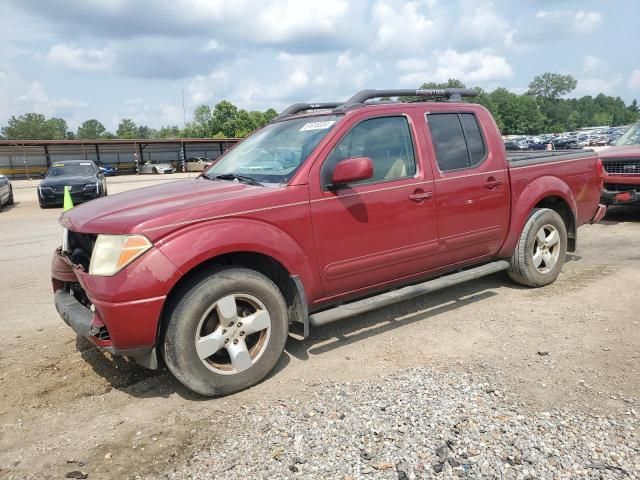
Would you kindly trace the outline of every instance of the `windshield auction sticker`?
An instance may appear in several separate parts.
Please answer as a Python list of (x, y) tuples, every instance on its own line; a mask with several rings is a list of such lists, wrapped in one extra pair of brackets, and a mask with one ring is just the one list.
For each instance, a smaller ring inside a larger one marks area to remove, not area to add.
[(319, 122), (311, 122), (307, 123), (301, 127), (299, 131), (321, 130), (330, 128), (335, 122), (336, 121), (321, 121)]

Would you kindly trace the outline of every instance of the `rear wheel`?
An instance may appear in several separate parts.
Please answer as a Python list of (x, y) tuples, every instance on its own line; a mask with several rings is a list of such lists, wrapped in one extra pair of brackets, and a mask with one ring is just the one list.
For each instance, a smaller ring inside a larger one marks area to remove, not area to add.
[(510, 260), (509, 275), (514, 282), (531, 287), (540, 287), (553, 283), (557, 278), (563, 266), (567, 247), (567, 234), (564, 222), (558, 213), (553, 210), (544, 208), (540, 209), (534, 209), (523, 229), (522, 233), (515, 250)]
[(158, 171), (156, 167), (153, 167), (152, 169), (152, 173), (154, 174), (158, 174)]
[(211, 273), (197, 277), (187, 285), (167, 312), (168, 323), (163, 339), (163, 353), (166, 364), (177, 379), (191, 390), (206, 396), (224, 395), (236, 392), (257, 384), (271, 371), (282, 354), (288, 333), (288, 319), (285, 301), (277, 286), (267, 277), (252, 270), (241, 268), (221, 268)]
[(12, 187), (10, 187), (10, 191), (9, 198), (7, 204), (8, 205), (14, 205), (14, 197), (12, 189)]

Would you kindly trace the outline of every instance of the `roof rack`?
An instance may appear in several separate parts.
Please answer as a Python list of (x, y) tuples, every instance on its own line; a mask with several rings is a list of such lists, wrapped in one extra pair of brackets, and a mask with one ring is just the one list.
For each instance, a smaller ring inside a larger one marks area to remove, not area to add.
[(312, 110), (329, 109), (333, 109), (343, 104), (345, 102), (324, 102), (320, 103), (297, 103), (293, 104), (280, 113), (273, 121), (284, 119), (283, 118), (305, 111)]
[[(384, 97), (410, 97), (433, 98), (445, 98), (451, 102), (458, 102), (462, 100), (462, 97), (474, 97), (478, 95), (477, 91), (472, 89), (454, 88), (447, 88), (445, 89), (399, 89), (381, 90), (369, 89), (358, 92), (345, 102), (302, 103), (296, 103), (290, 106), (280, 113), (273, 121), (278, 121), (301, 112), (312, 110), (333, 109), (337, 112), (341, 112), (347, 109), (363, 105), (367, 100)], [(381, 103), (390, 103), (388, 102), (378, 102)]]
[(372, 89), (360, 91), (335, 109), (342, 111), (354, 106), (361, 105), (366, 101), (371, 99), (385, 97), (418, 97), (445, 98), (451, 102), (458, 102), (462, 100), (462, 97), (474, 97), (478, 95), (477, 91), (472, 89), (454, 88), (447, 88), (443, 89), (401, 89), (379, 90)]

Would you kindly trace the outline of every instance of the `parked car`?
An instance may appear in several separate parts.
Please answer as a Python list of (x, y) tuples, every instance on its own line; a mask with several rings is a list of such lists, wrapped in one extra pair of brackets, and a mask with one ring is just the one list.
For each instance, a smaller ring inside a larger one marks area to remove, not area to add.
[(41, 208), (63, 205), (64, 191), (65, 186), (70, 187), (71, 199), (75, 205), (107, 195), (107, 185), (105, 177), (94, 162), (89, 160), (67, 160), (53, 163), (42, 180), (37, 190), (38, 200)]
[(609, 205), (614, 205), (625, 204), (629, 205), (640, 206), (640, 144), (629, 144), (625, 145), (613, 146), (599, 152), (606, 174), (604, 186), (601, 199), (602, 203)]
[(203, 171), (214, 163), (206, 157), (191, 157), (186, 160), (186, 172), (199, 172)]
[(104, 176), (114, 176), (118, 174), (118, 170), (116, 166), (114, 166), (106, 164), (99, 164), (98, 167), (100, 171), (101, 172), (102, 172)]
[(505, 149), (508, 151), (522, 151), (527, 149), (527, 147), (518, 142), (511, 141), (507, 141), (505, 142), (504, 143)]
[(14, 205), (14, 199), (12, 187), (10, 180), (4, 175), (0, 175), (0, 211), (4, 205)]
[(140, 168), (139, 173), (144, 174), (169, 174), (174, 173), (175, 170), (171, 164), (162, 162), (155, 160), (151, 160), (144, 163)]
[[(256, 384), (272, 370), (283, 352), (289, 329), (299, 327), (304, 336), (316, 327), (394, 302), (505, 270), (516, 283), (538, 288), (556, 281), (568, 251), (575, 251), (579, 225), (600, 221), (606, 210), (599, 202), (604, 175), (601, 162), (593, 152), (538, 152), (507, 157), (495, 122), (483, 105), (461, 102), (462, 96), (474, 96), (474, 90), (450, 89), (445, 90), (363, 90), (344, 103), (295, 104), (222, 156), (219, 161), (195, 180), (185, 180), (124, 193), (72, 209), (61, 216), (67, 242), (53, 257), (52, 272), (56, 308), (65, 322), (78, 333), (112, 354), (130, 356), (149, 368), (158, 368), (160, 354), (173, 375), (189, 388), (204, 395), (230, 394)], [(450, 102), (366, 103), (370, 98), (409, 96), (447, 96)]]
[(580, 147), (577, 142), (576, 137), (561, 137), (557, 138), (551, 142), (554, 146), (554, 149), (558, 150), (567, 149), (579, 149)]

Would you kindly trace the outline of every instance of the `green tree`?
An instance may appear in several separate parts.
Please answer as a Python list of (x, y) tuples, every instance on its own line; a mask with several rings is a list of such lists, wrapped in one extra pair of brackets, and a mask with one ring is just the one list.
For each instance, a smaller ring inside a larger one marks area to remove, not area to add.
[(77, 131), (77, 138), (82, 139), (99, 139), (106, 133), (106, 129), (102, 123), (95, 119), (85, 120), (78, 128)]
[(67, 132), (67, 124), (65, 120), (61, 118), (54, 118), (47, 119), (45, 123), (50, 133), (50, 138), (56, 140), (60, 140), (65, 139)]
[(489, 94), (490, 108), (503, 134), (533, 134), (540, 133), (543, 129), (545, 118), (539, 109), (534, 99), (525, 95), (518, 95), (508, 91), (504, 88), (499, 88)]
[(158, 130), (157, 135), (158, 138), (178, 138), (182, 136), (182, 132), (180, 131), (179, 127), (175, 126), (163, 126)]
[(116, 137), (126, 139), (131, 139), (136, 138), (138, 132), (137, 127), (135, 123), (132, 119), (126, 118), (120, 122), (116, 131)]
[(158, 135), (156, 130), (144, 125), (141, 125), (136, 128), (136, 137), (139, 138), (143, 139), (154, 138)]
[(60, 139), (64, 138), (66, 131), (66, 122), (61, 119), (51, 119), (47, 120), (43, 114), (35, 113), (27, 113), (17, 117), (12, 115), (9, 119), (6, 126), (2, 128), (2, 136), (9, 140), (20, 139)]
[(529, 95), (539, 99), (550, 100), (554, 100), (574, 90), (577, 85), (577, 81), (573, 76), (547, 72), (540, 75), (536, 76), (529, 85), (529, 89), (527, 93)]

